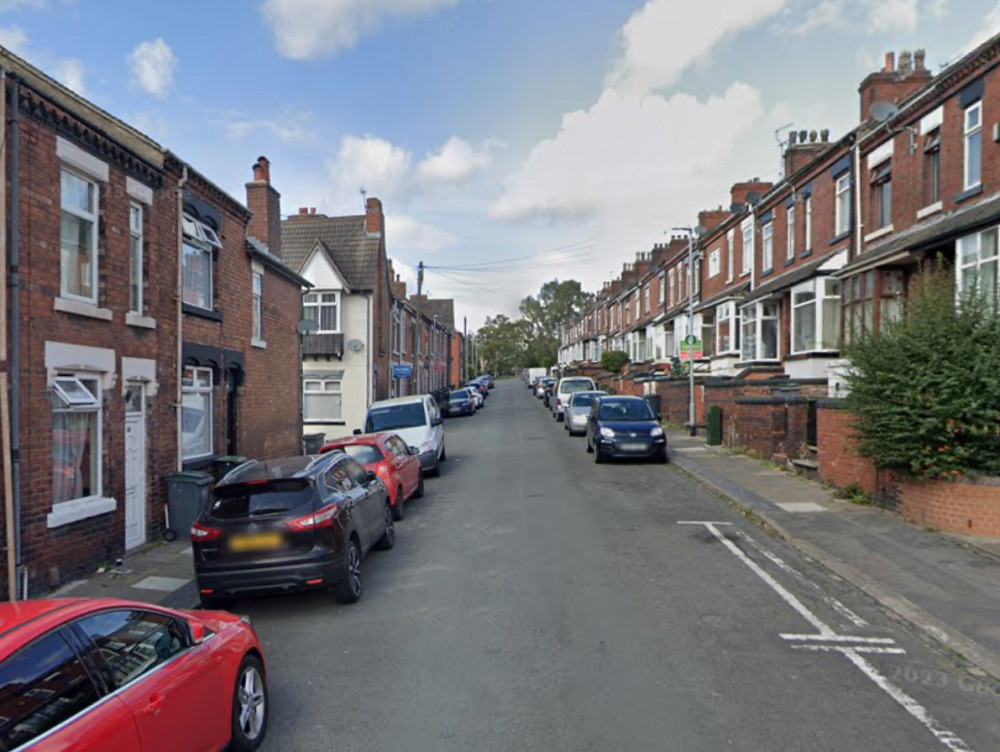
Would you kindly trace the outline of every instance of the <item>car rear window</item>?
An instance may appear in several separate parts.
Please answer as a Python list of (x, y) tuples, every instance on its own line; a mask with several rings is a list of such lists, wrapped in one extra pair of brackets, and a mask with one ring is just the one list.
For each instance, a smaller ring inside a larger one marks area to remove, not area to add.
[(572, 381), (563, 381), (559, 388), (562, 393), (569, 393), (589, 390), (593, 389), (593, 383), (588, 380), (576, 380)]
[(652, 411), (647, 402), (639, 400), (619, 401), (609, 402), (605, 400), (600, 404), (599, 415), (600, 420), (619, 421), (638, 421), (655, 420)]
[(377, 407), (372, 407), (369, 411), (366, 423), (366, 432), (370, 433), (421, 426), (427, 424), (423, 402), (410, 403)]
[(597, 395), (586, 393), (573, 394), (575, 395), (571, 399), (570, 406), (575, 407), (591, 406)]
[(469, 392), (461, 391), (457, 391), (451, 393), (448, 400), (457, 402), (469, 400), (470, 396)]
[(240, 484), (227, 485), (217, 488), (208, 510), (209, 515), (217, 519), (235, 519), (284, 515), (303, 506), (312, 504), (315, 494), (312, 484), (306, 479), (296, 478), (294, 479), (278, 479)]
[(363, 465), (381, 461), (384, 457), (383, 453), (378, 447), (369, 445), (359, 444), (341, 446), (340, 449), (359, 463)]

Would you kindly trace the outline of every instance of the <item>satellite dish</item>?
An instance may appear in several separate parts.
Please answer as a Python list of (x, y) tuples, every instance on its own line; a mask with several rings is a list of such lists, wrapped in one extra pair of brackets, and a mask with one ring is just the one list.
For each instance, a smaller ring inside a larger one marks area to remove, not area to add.
[(313, 319), (303, 319), (297, 323), (296, 328), (299, 334), (303, 336), (315, 333), (318, 331), (318, 323)]
[(897, 115), (899, 111), (899, 107), (894, 102), (877, 101), (872, 104), (869, 111), (870, 117), (879, 123), (884, 123)]
[(347, 348), (354, 352), (358, 352), (364, 349), (364, 341), (357, 339), (353, 339), (347, 342)]
[(696, 238), (700, 237), (707, 232), (707, 228), (699, 224), (693, 228), (693, 233)]
[(761, 199), (761, 193), (754, 191), (749, 191), (746, 195), (746, 200), (748, 204), (755, 206)]

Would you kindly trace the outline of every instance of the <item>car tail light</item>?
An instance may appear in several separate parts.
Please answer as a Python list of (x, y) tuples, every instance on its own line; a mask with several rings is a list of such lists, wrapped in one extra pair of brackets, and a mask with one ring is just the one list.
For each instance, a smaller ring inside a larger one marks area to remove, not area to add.
[(191, 527), (190, 534), (192, 541), (205, 542), (213, 541), (219, 538), (223, 532), (219, 529), (210, 527), (194, 522)]
[(291, 530), (297, 532), (303, 532), (320, 528), (329, 527), (333, 526), (333, 520), (339, 508), (338, 504), (334, 503), (315, 512), (307, 515), (286, 521), (286, 526)]

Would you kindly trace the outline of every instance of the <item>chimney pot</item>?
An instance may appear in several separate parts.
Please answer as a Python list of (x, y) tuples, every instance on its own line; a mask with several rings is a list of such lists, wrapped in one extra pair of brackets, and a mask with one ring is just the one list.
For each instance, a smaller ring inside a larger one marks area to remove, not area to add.
[(829, 138), (829, 133), (830, 133), (829, 129), (823, 129), (820, 133), (821, 141), (824, 143), (828, 142)]
[(795, 146), (797, 139), (797, 134), (794, 130), (789, 133), (789, 146)]
[(899, 64), (899, 72), (905, 74), (911, 71), (912, 56), (910, 50), (904, 50), (900, 53)]
[(810, 132), (810, 136), (809, 137), (810, 143), (815, 143), (817, 140), (817, 132), (814, 130)]
[(914, 66), (916, 70), (922, 72), (926, 70), (925, 63), (926, 53), (924, 49), (917, 49), (914, 54)]
[(895, 53), (891, 51), (885, 53), (885, 59), (884, 72), (893, 72), (895, 69)]
[(799, 143), (806, 143), (807, 137), (807, 131), (805, 130), (800, 130), (799, 133)]
[(312, 215), (316, 214), (316, 208), (314, 207), (310, 207), (309, 213)]
[(259, 182), (270, 183), (269, 168), (269, 160), (264, 156), (260, 156), (252, 167), (255, 182)]

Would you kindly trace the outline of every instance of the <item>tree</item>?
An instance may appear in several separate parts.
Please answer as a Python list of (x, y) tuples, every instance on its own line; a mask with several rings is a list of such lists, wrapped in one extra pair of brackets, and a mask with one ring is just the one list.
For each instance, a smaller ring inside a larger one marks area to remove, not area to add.
[(606, 371), (615, 374), (619, 374), (623, 366), (629, 362), (629, 356), (625, 351), (617, 350), (610, 350), (602, 353), (601, 360), (602, 368)]
[(582, 314), (588, 307), (593, 297), (590, 293), (585, 292), (579, 282), (574, 280), (553, 280), (542, 285), (537, 297), (529, 296), (522, 300), (519, 308), (523, 319), (529, 324), (531, 331), (531, 340), (528, 347), (529, 365), (549, 367), (557, 362), (561, 327)]
[(878, 468), (892, 469), (920, 477), (955, 477), (966, 473), (1000, 475), (1000, 326), (994, 300), (985, 299), (973, 292), (956, 305), (952, 275), (946, 270), (918, 275), (912, 282), (907, 315), (902, 321), (884, 323), (879, 333), (863, 337), (846, 351), (853, 365), (847, 376), (850, 389), (849, 406), (856, 416), (855, 428), (861, 454), (871, 459)]
[(527, 345), (528, 326), (522, 320), (514, 321), (499, 313), (496, 317), (489, 317), (478, 333), (480, 358), (487, 364), (487, 369), (498, 374), (506, 374), (513, 373), (524, 367)]

